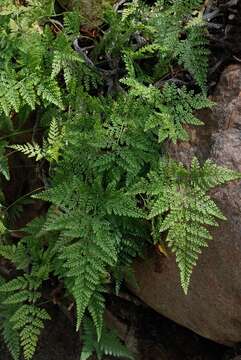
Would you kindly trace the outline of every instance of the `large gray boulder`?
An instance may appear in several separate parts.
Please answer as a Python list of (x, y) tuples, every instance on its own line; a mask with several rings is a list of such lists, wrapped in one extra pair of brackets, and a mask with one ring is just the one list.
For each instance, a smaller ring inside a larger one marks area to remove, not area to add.
[[(132, 289), (144, 302), (163, 315), (203, 336), (223, 344), (231, 345), (237, 342), (241, 342), (241, 182), (233, 182), (226, 186), (213, 191), (213, 196), (228, 220), (220, 223), (220, 227), (212, 231), (213, 239), (200, 256), (197, 266), (194, 270), (188, 295), (185, 296), (180, 286), (179, 275), (174, 256), (166, 257), (153, 252), (145, 262), (136, 262), (135, 271), (139, 286), (138, 290)], [(191, 158), (195, 155), (202, 159), (211, 158), (218, 164), (241, 171), (241, 65), (231, 65), (223, 72), (213, 98), (217, 105), (213, 110), (209, 110), (200, 114), (200, 118), (207, 124), (201, 128), (189, 128), (190, 138), (189, 143), (180, 143), (176, 145), (169, 145), (169, 150), (176, 159), (189, 163)]]

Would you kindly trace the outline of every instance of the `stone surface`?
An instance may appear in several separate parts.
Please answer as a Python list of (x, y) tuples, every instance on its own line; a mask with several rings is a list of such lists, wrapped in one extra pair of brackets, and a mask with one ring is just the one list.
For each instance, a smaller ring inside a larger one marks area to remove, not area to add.
[(215, 360), (233, 360), (234, 354), (236, 355), (240, 352), (233, 352), (230, 348), (230, 354), (228, 354), (223, 359), (223, 355), (227, 352), (226, 348), (197, 335), (191, 331), (158, 314), (149, 307), (139, 302), (138, 305), (132, 296), (129, 300), (111, 295), (107, 302), (108, 309), (106, 318), (108, 326), (114, 329), (132, 352), (135, 360)]
[[(226, 186), (213, 191), (213, 196), (227, 218), (227, 222), (220, 223), (220, 227), (212, 232), (214, 240), (209, 243), (209, 247), (204, 250), (193, 273), (189, 292), (186, 297), (180, 288), (179, 275), (174, 256), (164, 257), (153, 252), (148, 259), (135, 265), (136, 276), (139, 283), (139, 290), (133, 290), (144, 302), (160, 313), (203, 336), (220, 343), (230, 345), (237, 342), (241, 342), (241, 182), (234, 182)], [(212, 99), (218, 104), (212, 111), (205, 111), (199, 115), (206, 125), (201, 128), (189, 128), (190, 138), (189, 143), (180, 143), (176, 145), (169, 145), (169, 150), (176, 159), (189, 163), (194, 154), (202, 160), (210, 157), (218, 164), (241, 171), (241, 65), (230, 65), (223, 73)]]

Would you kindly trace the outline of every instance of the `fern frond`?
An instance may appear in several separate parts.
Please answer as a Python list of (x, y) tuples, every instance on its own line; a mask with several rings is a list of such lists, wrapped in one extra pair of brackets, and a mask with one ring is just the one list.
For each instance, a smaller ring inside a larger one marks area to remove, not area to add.
[(3, 326), (3, 335), (4, 341), (11, 355), (14, 360), (19, 360), (20, 358), (21, 350), (20, 345), (20, 341), (18, 332), (14, 329), (13, 330), (13, 326), (11, 323), (7, 318), (3, 323), (2, 328)]
[(66, 34), (76, 36), (80, 33), (79, 32), (81, 21), (81, 17), (80, 12), (72, 11), (74, 12), (67, 12), (64, 16), (64, 29), (66, 33)]
[(101, 350), (106, 356), (123, 357), (127, 359), (134, 359), (134, 358), (130, 351), (126, 348), (126, 346), (122, 344), (116, 333), (113, 331), (105, 331), (107, 332), (103, 332), (102, 338), (100, 340), (100, 348)]
[(139, 0), (135, 0), (126, 4), (125, 5), (125, 6), (122, 12), (122, 21), (124, 21), (128, 18), (132, 16), (136, 13), (137, 9), (139, 9)]
[(48, 101), (46, 102), (51, 103), (63, 110), (64, 108), (64, 106), (62, 100), (61, 92), (58, 84), (56, 80), (50, 78), (50, 79), (47, 80), (37, 85), (37, 94), (42, 97), (42, 99)]
[(123, 345), (118, 337), (114, 331), (107, 330), (107, 328), (103, 329), (102, 335), (98, 342), (97, 338), (96, 340), (96, 335), (95, 328), (92, 322), (87, 318), (85, 318), (83, 326), (84, 326), (83, 342), (84, 342), (80, 360), (88, 360), (93, 353), (96, 353), (98, 359), (101, 359), (103, 355), (109, 356), (113, 356), (122, 357), (126, 359), (133, 359), (131, 352), (127, 349), (125, 345)]
[(10, 180), (10, 176), (9, 169), (8, 160), (5, 154), (5, 148), (7, 144), (5, 142), (1, 142), (0, 145), (0, 173), (4, 176), (6, 180)]
[(193, 158), (190, 170), (190, 175), (193, 182), (201, 188), (206, 191), (218, 186), (222, 185), (230, 181), (237, 180), (241, 178), (240, 172), (235, 171), (219, 166), (211, 160), (206, 160), (202, 167), (199, 163), (197, 158)]
[(35, 88), (36, 82), (36, 78), (37, 76), (33, 74), (33, 78), (26, 78), (21, 80), (18, 85), (19, 87), (19, 93), (22, 98), (26, 104), (27, 104), (32, 108), (30, 109), (34, 110), (37, 102), (37, 98)]
[[(0, 325), (7, 344), (15, 360), (19, 357), (20, 347), (26, 360), (33, 358), (40, 332), (49, 316), (40, 305), (44, 282), (54, 277), (75, 300), (77, 317), (76, 327), (77, 331), (87, 315), (91, 318), (84, 320), (84, 344), (81, 360), (87, 360), (95, 352), (98, 358), (111, 355), (132, 358), (130, 354), (116, 336), (107, 330), (103, 321), (106, 291), (111, 289), (110, 283), (114, 282), (117, 294), (124, 279), (135, 282), (132, 264), (134, 258), (144, 256), (146, 247), (155, 245), (160, 251), (164, 240), (159, 237), (163, 232), (168, 245), (175, 254), (180, 273), (182, 288), (187, 292), (191, 274), (201, 252), (211, 238), (208, 226), (216, 226), (224, 217), (208, 193), (210, 189), (232, 180), (240, 179), (240, 175), (208, 161), (201, 165), (195, 158), (189, 168), (174, 161), (165, 159), (163, 141), (188, 141), (187, 125), (203, 125), (196, 115), (197, 110), (213, 106), (205, 95), (208, 58), (206, 25), (202, 20), (201, 0), (127, 1), (116, 10), (110, 6), (102, 13), (102, 0), (96, 6), (92, 0), (90, 5), (98, 19), (85, 27), (87, 12), (74, 5), (73, 11), (58, 15), (54, 0), (34, 0), (22, 1), (0, 0), (0, 110), (2, 139), (12, 139), (10, 144), (4, 141), (0, 145), (0, 170), (3, 188), (1, 199), (6, 194), (5, 179), (9, 181), (8, 157), (4, 150), (9, 147), (41, 163), (36, 169), (26, 172), (26, 176), (36, 175), (45, 186), (45, 191), (32, 197), (50, 203), (40, 209), (46, 213), (32, 221), (20, 232), (21, 238), (13, 240), (5, 225), (18, 230), (20, 221), (25, 223), (25, 216), (21, 217), (29, 200), (27, 194), (2, 207), (0, 213), (0, 256), (11, 262), (13, 279), (6, 283), (0, 279), (0, 302), (1, 314)], [(14, 139), (29, 131), (29, 124), (38, 132), (39, 143), (14, 144)], [(183, 70), (189, 72), (196, 83), (195, 91), (179, 86), (183, 81)], [(15, 170), (15, 156), (11, 160), (11, 170)], [(104, 25), (99, 26), (100, 16)]]
[[(73, 279), (73, 283), (72, 292), (76, 302), (77, 312), (77, 321), (76, 328), (79, 329), (81, 322), (86, 310), (90, 305), (90, 311), (95, 321), (99, 333), (101, 330), (101, 312), (97, 315), (93, 308), (93, 303), (97, 304), (99, 311), (103, 306), (102, 296), (98, 295), (100, 286), (107, 277), (108, 276), (108, 272), (107, 268), (115, 265), (117, 257), (115, 242), (110, 232), (108, 224), (87, 217), (86, 220), (74, 224), (72, 222), (68, 225), (72, 234), (73, 234), (73, 225), (76, 229), (74, 233), (80, 237), (79, 241), (68, 245), (61, 249), (60, 250), (60, 257), (65, 262), (64, 266), (66, 269), (66, 276)], [(66, 231), (65, 233), (69, 235)]]
[(17, 268), (18, 269), (25, 269), (29, 264), (30, 259), (26, 253), (26, 249), (24, 245), (20, 243), (16, 246), (17, 245), (8, 245), (0, 244), (0, 255), (6, 259), (7, 259), (13, 263)]
[(47, 140), (43, 139), (43, 144), (42, 148), (37, 142), (32, 144), (28, 143), (22, 145), (18, 144), (11, 145), (7, 147), (9, 147), (16, 150), (21, 152), (30, 158), (35, 157), (37, 162), (45, 158), (50, 161), (58, 161), (60, 155), (60, 151), (63, 145), (62, 143), (63, 133), (63, 128), (62, 132), (59, 130), (57, 122), (54, 117), (51, 122)]
[[(97, 292), (93, 294), (92, 298), (91, 298), (88, 306), (88, 310), (93, 320), (93, 324), (94, 323), (97, 335), (97, 340), (99, 341), (101, 337), (103, 326), (103, 318), (105, 307), (105, 300), (103, 296), (104, 295), (99, 292)], [(102, 293), (104, 290), (105, 289), (102, 289)]]
[(77, 54), (76, 54), (71, 48), (69, 52), (61, 52), (56, 50), (54, 56), (52, 66), (52, 71), (51, 78), (53, 79), (59, 74), (62, 69), (63, 69), (65, 73), (74, 63), (84, 63), (84, 60)]
[[(10, 342), (9, 347), (15, 357), (18, 358), (20, 350), (19, 345), (23, 349), (24, 359), (28, 360), (32, 359), (36, 349), (38, 340), (40, 333), (44, 326), (44, 321), (51, 319), (45, 309), (39, 308), (36, 304), (36, 302), (40, 296), (40, 294), (37, 290), (41, 282), (30, 274), (25, 277), (19, 277), (1, 285), (0, 288), (0, 293), (12, 293), (1, 303), (11, 307), (13, 303), (16, 307), (14, 312), (9, 319), (7, 319), (5, 332), (6, 334), (6, 342)], [(13, 336), (15, 333), (17, 338), (13, 341), (9, 337)]]
[(28, 284), (27, 280), (22, 276), (20, 277), (18, 277), (8, 282), (7, 282), (0, 286), (0, 292), (10, 292), (18, 290), (22, 290), (26, 288)]
[(183, 65), (193, 76), (197, 83), (201, 89), (205, 90), (207, 79), (209, 50), (207, 49), (208, 41), (205, 32), (205, 27), (198, 24), (198, 26), (191, 26), (187, 28), (187, 36), (185, 40), (180, 41), (176, 51), (179, 58), (179, 63)]
[(206, 227), (207, 225), (218, 226), (216, 219), (225, 220), (225, 218), (214, 202), (206, 192), (215, 186), (223, 184), (228, 181), (236, 179), (240, 179), (240, 175), (233, 171), (221, 168), (214, 164), (209, 160), (201, 167), (195, 158), (189, 171), (180, 164), (173, 162), (167, 163), (167, 167), (161, 166), (160, 174), (153, 172), (150, 173), (150, 184), (147, 191), (153, 198), (149, 215), (150, 220), (159, 216), (158, 228), (159, 232), (167, 232), (167, 236), (166, 240), (168, 245), (175, 254), (177, 263), (180, 270), (181, 284), (185, 293), (187, 293), (193, 268), (196, 264), (202, 248), (207, 246), (207, 241), (212, 238)]
[(27, 143), (22, 145), (18, 144), (10, 145), (9, 147), (18, 151), (21, 152), (29, 157), (29, 158), (34, 157), (36, 158), (36, 161), (39, 161), (44, 158), (45, 155), (41, 147), (37, 143), (29, 144), (31, 143)]
[(31, 360), (32, 359), (36, 349), (39, 336), (41, 331), (44, 327), (44, 321), (51, 319), (45, 309), (41, 309), (35, 306), (31, 305), (23, 305), (18, 312), (19, 318), (16, 322), (16, 316), (11, 319), (15, 323), (13, 328), (19, 330), (20, 342), (23, 349), (24, 358), (27, 360)]

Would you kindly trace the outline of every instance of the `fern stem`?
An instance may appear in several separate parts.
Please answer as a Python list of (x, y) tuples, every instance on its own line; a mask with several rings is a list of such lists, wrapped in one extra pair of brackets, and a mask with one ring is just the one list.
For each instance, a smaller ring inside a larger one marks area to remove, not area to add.
[(13, 206), (20, 201), (26, 197), (30, 196), (30, 195), (34, 194), (34, 193), (44, 189), (43, 185), (42, 187), (40, 187), (28, 193), (23, 195), (23, 196), (19, 198), (11, 204), (6, 208), (5, 207), (5, 211), (7, 211)]
[[(19, 135), (32, 132), (33, 131), (32, 127), (31, 129), (24, 130), (16, 132), (0, 137), (0, 141), (3, 140), (13, 137), (17, 137), (15, 136)], [(41, 129), (37, 129), (39, 130), (36, 130), (36, 132), (39, 131), (41, 131)]]

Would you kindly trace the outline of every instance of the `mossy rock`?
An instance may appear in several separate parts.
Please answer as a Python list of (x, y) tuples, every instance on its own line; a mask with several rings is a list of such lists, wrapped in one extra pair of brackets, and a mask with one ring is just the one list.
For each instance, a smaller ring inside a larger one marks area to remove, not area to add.
[(84, 25), (87, 25), (92, 28), (96, 27), (100, 25), (102, 21), (102, 17), (104, 8), (109, 5), (113, 5), (116, 1), (117, 0), (58, 0), (59, 4), (64, 8), (68, 10), (70, 10), (74, 8), (79, 8), (80, 12), (83, 17), (84, 21)]

